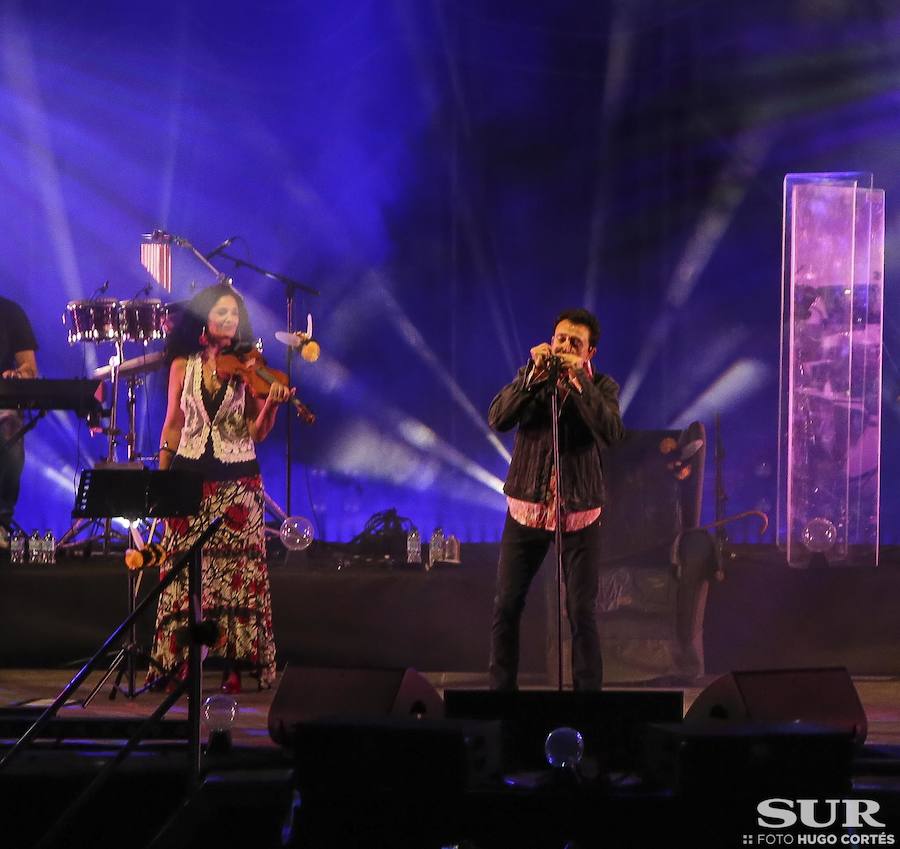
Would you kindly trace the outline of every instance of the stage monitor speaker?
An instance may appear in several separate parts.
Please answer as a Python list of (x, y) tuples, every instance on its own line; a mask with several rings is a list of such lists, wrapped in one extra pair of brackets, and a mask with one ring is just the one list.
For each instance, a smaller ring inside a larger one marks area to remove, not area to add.
[(488, 789), (492, 799), (499, 785), (499, 732), (498, 723), (393, 717), (326, 718), (298, 723), (293, 729), (294, 774), (301, 804), (298, 813), (300, 831), (304, 847), (432, 847), (454, 845), (460, 842), (460, 823), (469, 818), (471, 802), (466, 802), (466, 792), (480, 788)]
[(500, 720), (502, 724), (502, 759), (505, 770), (539, 769), (546, 766), (544, 747), (547, 735), (556, 728), (563, 726), (573, 727), (582, 733), (585, 743), (585, 757), (593, 761), (600, 771), (628, 771), (638, 766), (642, 758), (644, 730), (649, 723), (680, 722), (683, 714), (683, 695), (681, 691), (569, 691), (533, 690), (512, 692), (467, 690), (447, 690), (444, 695), (448, 717), (484, 720)]
[(717, 679), (698, 695), (685, 716), (685, 724), (703, 724), (710, 720), (722, 720), (732, 722), (786, 723), (797, 722), (848, 733), (859, 747), (865, 742), (868, 721), (847, 669), (840, 667), (819, 668), (734, 671)]
[(670, 788), (680, 795), (702, 798), (752, 798), (756, 801), (774, 795), (791, 798), (822, 797), (849, 792), (852, 784), (853, 741), (849, 731), (801, 722), (732, 721), (700, 720), (682, 723), (652, 725), (647, 729), (644, 775), (653, 782)]
[(270, 708), (268, 722), (270, 735), (275, 742), (285, 745), (291, 742), (292, 730), (298, 723), (325, 718), (346, 717), (416, 717), (439, 718), (444, 716), (444, 707), (440, 694), (425, 678), (412, 668), (398, 669), (313, 667), (289, 667), (285, 668)]
[[(250, 762), (243, 768), (236, 768), (241, 759), (235, 759), (230, 768), (212, 769), (205, 774), (201, 783), (176, 808), (151, 843), (130, 844), (144, 846), (148, 849), (179, 849), (198, 846), (283, 846), (295, 804), (293, 770), (268, 764)], [(134, 799), (132, 807), (139, 816), (140, 802)], [(118, 846), (126, 845), (119, 832), (119, 841)]]

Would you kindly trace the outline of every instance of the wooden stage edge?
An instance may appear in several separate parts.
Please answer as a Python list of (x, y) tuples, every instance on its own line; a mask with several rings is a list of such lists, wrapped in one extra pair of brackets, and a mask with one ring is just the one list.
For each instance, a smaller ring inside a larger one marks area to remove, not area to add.
[[(900, 746), (900, 678), (883, 676), (855, 676), (853, 682), (864, 708), (868, 722), (868, 744)], [(0, 669), (0, 708), (45, 705), (63, 689), (73, 675), (72, 670), (56, 669), (8, 669)], [(267, 726), (268, 713), (277, 685), (271, 690), (241, 693), (236, 697), (240, 708), (234, 729), (234, 743), (239, 746), (262, 747), (274, 746), (268, 735)], [(160, 695), (151, 692), (129, 700), (121, 695), (109, 700), (109, 686), (105, 686), (86, 710), (78, 704), (70, 704), (61, 711), (60, 717), (136, 719), (149, 716), (162, 700)], [(425, 672), (425, 676), (439, 692), (449, 689), (480, 689), (486, 687), (486, 676), (481, 673), (453, 673)], [(702, 690), (716, 679), (716, 675), (706, 675), (694, 686), (677, 688), (683, 691), (686, 711)], [(216, 694), (222, 677), (216, 672), (206, 672), (204, 676), (204, 696)], [(187, 703), (183, 698), (169, 713), (170, 718), (187, 719)], [(76, 698), (84, 698), (101, 673), (93, 673), (76, 694)], [(654, 688), (611, 686), (609, 690), (637, 689), (644, 691)], [(522, 688), (545, 689), (534, 685), (526, 675)]]

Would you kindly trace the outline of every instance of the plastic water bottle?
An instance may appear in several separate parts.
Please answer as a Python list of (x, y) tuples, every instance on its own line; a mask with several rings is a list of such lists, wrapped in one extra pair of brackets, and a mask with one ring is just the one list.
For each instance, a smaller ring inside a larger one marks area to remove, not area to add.
[(413, 526), (407, 537), (407, 564), (417, 564), (421, 563), (421, 541), (419, 533), (417, 529)]
[(12, 564), (24, 564), (26, 556), (26, 537), (24, 533), (21, 529), (17, 529), (12, 535), (10, 542), (10, 560)]
[(459, 540), (455, 535), (451, 534), (444, 539), (443, 552), (443, 562), (458, 565), (461, 561), (461, 549)]
[(28, 563), (33, 564), (41, 563), (42, 558), (42, 550), (43, 548), (42, 539), (36, 528), (31, 534), (28, 541)]
[(433, 568), (437, 563), (443, 559), (444, 536), (441, 528), (436, 528), (431, 537), (429, 549), (429, 567)]
[(43, 540), (43, 549), (42, 553), (43, 557), (43, 562), (47, 564), (54, 564), (56, 561), (56, 539), (52, 530), (48, 529), (45, 534)]

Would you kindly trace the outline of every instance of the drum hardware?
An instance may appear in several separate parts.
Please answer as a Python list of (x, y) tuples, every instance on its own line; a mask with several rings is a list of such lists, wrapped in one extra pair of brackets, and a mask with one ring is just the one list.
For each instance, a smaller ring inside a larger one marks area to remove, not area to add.
[(155, 299), (137, 300), (123, 301), (120, 306), (120, 321), (121, 333), (124, 340), (139, 343), (146, 345), (151, 341), (159, 340), (164, 337), (163, 320), (165, 314), (162, 302)]
[[(119, 376), (129, 378), (133, 376), (139, 377), (162, 368), (166, 365), (164, 352), (153, 352), (123, 361), (118, 367)], [(95, 368), (92, 376), (96, 379), (108, 379), (112, 373), (112, 365)]]
[(70, 346), (80, 342), (90, 342), (97, 343), (117, 340), (120, 336), (120, 325), (121, 309), (120, 302), (111, 298), (97, 298), (89, 301), (70, 301), (66, 306), (66, 312), (62, 317), (64, 326), (68, 315), (70, 323), (68, 338)]
[[(142, 376), (165, 365), (165, 354), (157, 352), (125, 360), (125, 342), (146, 345), (167, 335), (167, 309), (159, 300), (146, 298), (150, 288), (146, 287), (129, 300), (124, 301), (95, 295), (105, 293), (108, 286), (106, 282), (90, 300), (69, 302), (62, 323), (69, 321), (68, 341), (71, 345), (80, 342), (99, 344), (109, 342), (116, 346), (108, 365), (95, 370), (94, 377), (110, 381), (112, 393), (107, 426), (103, 431), (109, 442), (104, 466), (118, 467), (119, 446), (124, 443), (127, 457), (126, 468), (133, 467), (138, 460), (136, 450), (136, 388)], [(103, 531), (98, 533), (100, 520), (79, 519), (60, 539), (58, 547), (66, 549), (83, 544), (87, 547), (93, 542), (102, 541), (102, 552), (109, 553), (111, 540), (123, 541), (129, 538), (113, 528), (112, 519), (107, 517), (103, 520)], [(127, 378), (128, 431), (124, 433), (118, 425), (118, 412), (120, 393), (120, 378)], [(87, 526), (91, 526), (91, 534), (84, 542), (75, 543), (75, 538)]]

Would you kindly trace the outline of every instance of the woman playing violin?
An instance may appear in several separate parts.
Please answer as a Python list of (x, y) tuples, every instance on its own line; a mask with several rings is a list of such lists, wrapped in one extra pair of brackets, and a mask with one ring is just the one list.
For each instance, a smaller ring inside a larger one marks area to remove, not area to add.
[[(264, 398), (254, 397), (240, 373), (224, 374), (217, 361), (224, 363), (229, 349), (252, 340), (251, 326), (244, 301), (229, 283), (221, 283), (202, 290), (191, 301), (167, 342), (167, 355), (170, 361), (167, 414), (162, 430), (159, 460), (160, 469), (191, 469), (200, 471), (204, 478), (202, 507), (197, 517), (169, 519), (162, 546), (174, 559), (189, 548), (209, 522), (222, 514), (226, 518), (203, 551), (203, 616), (218, 621), (218, 640), (208, 655), (224, 659), (223, 691), (240, 692), (242, 669), (257, 678), (259, 688), (270, 687), (275, 677), (275, 649), (272, 630), (270, 591), (265, 557), (263, 489), (254, 445), (271, 433), (279, 406), (292, 398), (293, 391), (277, 380), (271, 383)], [(188, 618), (186, 574), (160, 597), (152, 656), (157, 665), (151, 666), (148, 678), (153, 683), (164, 671), (183, 675), (187, 649), (180, 636)]]

